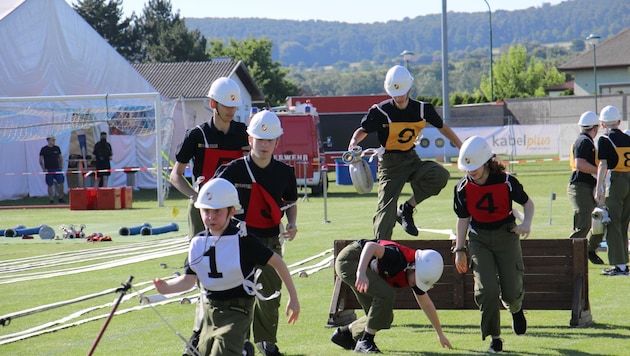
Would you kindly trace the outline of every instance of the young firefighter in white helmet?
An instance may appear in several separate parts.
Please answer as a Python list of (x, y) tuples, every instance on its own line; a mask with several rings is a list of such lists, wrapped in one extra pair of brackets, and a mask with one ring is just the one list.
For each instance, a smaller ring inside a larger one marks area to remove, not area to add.
[[(244, 155), (249, 148), (245, 124), (233, 120), (238, 107), (242, 104), (240, 89), (237, 83), (228, 77), (220, 77), (212, 83), (208, 92), (209, 104), (212, 110), (212, 119), (189, 130), (179, 147), (176, 157), (176, 162), (170, 174), (170, 182), (176, 189), (189, 198), (188, 211), (188, 217), (189, 239), (205, 229), (199, 211), (194, 205), (197, 198), (197, 190), (199, 185), (213, 177), (217, 168), (222, 164)], [(190, 339), (190, 342), (194, 347), (199, 336), (203, 312), (198, 304), (198, 312)], [(184, 176), (187, 165), (192, 161), (193, 187)], [(184, 351), (184, 355), (192, 353)]]
[(367, 354), (381, 353), (374, 340), (375, 335), (378, 331), (391, 328), (394, 317), (393, 310), (396, 293), (395, 288), (410, 287), (419, 306), (428, 318), (436, 332), (440, 346), (451, 349), (452, 345), (443, 332), (437, 312), (428, 292), (441, 276), (443, 271), (443, 258), (438, 252), (429, 249), (415, 250), (393, 241), (385, 240), (360, 240), (352, 243), (340, 251), (335, 261), (335, 273), (351, 288), (366, 314), (348, 325), (336, 329), (330, 340), (345, 349)]
[[(251, 151), (247, 156), (233, 161), (218, 170), (217, 177), (225, 178), (234, 184), (238, 190), (239, 198), (244, 208), (244, 213), (236, 216), (247, 223), (248, 232), (258, 237), (268, 247), (278, 254), (282, 254), (281, 241), (294, 239), (297, 232), (297, 186), (294, 168), (273, 158), (274, 151), (283, 132), (280, 120), (274, 112), (264, 110), (257, 113), (251, 118), (247, 129)], [(280, 302), (279, 298), (267, 301), (257, 300), (255, 305), (253, 327), (253, 337), (257, 347), (265, 356), (281, 355), (277, 343), (277, 333)], [(263, 292), (272, 292), (281, 288), (282, 282), (271, 268), (264, 267), (260, 279), (264, 287)], [(288, 223), (283, 227), (282, 220), (284, 213)]]
[(603, 238), (603, 231), (591, 230), (592, 224), (591, 214), (597, 206), (594, 196), (597, 172), (597, 151), (594, 141), (599, 129), (599, 122), (598, 115), (591, 111), (586, 111), (580, 117), (578, 124), (580, 128), (580, 134), (571, 147), (570, 158), (570, 164), (572, 171), (567, 189), (567, 194), (574, 212), (573, 230), (569, 238), (589, 238), (588, 251), (588, 259), (595, 264), (604, 264), (603, 260), (597, 255), (596, 251)]
[[(608, 131), (598, 139), (598, 157), (599, 161), (595, 194), (595, 201), (601, 206), (607, 206), (610, 221), (606, 227), (606, 238), (608, 250), (608, 261), (611, 267), (604, 270), (603, 274), (607, 276), (625, 276), (629, 275), (628, 264), (628, 226), (630, 222), (630, 161), (626, 158), (630, 156), (630, 137), (622, 132), (619, 128), (622, 118), (617, 108), (613, 106), (606, 106), (600, 111), (599, 120), (603, 128)], [(607, 188), (607, 177), (610, 173), (610, 182)]]
[[(428, 123), (435, 127), (457, 147), (461, 147), (461, 141), (449, 126), (447, 126), (431, 104), (409, 98), (414, 79), (405, 67), (397, 65), (388, 70), (384, 83), (384, 89), (392, 98), (377, 104), (373, 105), (362, 119), (360, 126), (352, 135), (348, 148), (350, 152), (370, 133), (376, 132), (381, 148), (381, 153), (378, 166), (378, 196), (377, 209), (373, 219), (374, 234), (377, 239), (390, 240), (394, 226), (399, 222), (407, 233), (414, 236), (419, 234), (413, 218), (413, 213), (417, 204), (432, 196), (437, 195), (446, 185), (450, 176), (447, 170), (438, 163), (431, 160), (422, 160), (415, 151), (415, 142)], [(399, 197), (404, 186), (407, 182), (411, 184), (413, 195), (404, 203), (397, 207)]]
[(247, 234), (246, 229), (243, 225), (236, 225), (232, 217), (241, 208), (235, 187), (225, 179), (217, 178), (211, 180), (200, 189), (195, 205), (200, 211), (206, 230), (196, 235), (190, 242), (185, 274), (170, 281), (155, 278), (153, 282), (157, 291), (163, 294), (176, 293), (192, 289), (198, 281), (206, 297), (204, 301), (205, 313), (202, 330), (198, 344), (199, 355), (242, 355), (244, 343), (253, 318), (253, 308), (255, 296), (259, 298), (276, 298), (279, 294), (279, 288), (271, 295), (262, 294), (256, 279), (257, 266), (270, 266), (284, 283), (289, 295), (285, 312), (288, 318), (288, 323), (296, 323), (300, 312), (300, 307), (296, 290), (288, 269), (281, 257), (265, 246), (256, 238)]
[(198, 194), (183, 175), (188, 164), (192, 161), (193, 180), (195, 181), (201, 177), (202, 184), (212, 178), (219, 166), (236, 158), (242, 157), (249, 149), (247, 138), (246, 125), (241, 122), (233, 121), (237, 109), (242, 104), (240, 89), (237, 83), (228, 77), (220, 77), (212, 83), (208, 95), (210, 106), (214, 113), (210, 120), (189, 130), (179, 148), (176, 158), (176, 162), (170, 176), (170, 181), (181, 193), (190, 198), (189, 209), (189, 238), (204, 229), (198, 210), (193, 206)]
[[(478, 136), (473, 136), (464, 141), (458, 157), (458, 168), (467, 173), (454, 188), (454, 209), (457, 216), (456, 241), (453, 250), (456, 267), (459, 273), (466, 273), (469, 267), (466, 252), (470, 252), (470, 264), (473, 268), (475, 301), (481, 310), (481, 332), (483, 341), (489, 335), (492, 339), (488, 352), (499, 352), (503, 350), (503, 341), (501, 337), (501, 302), (510, 312), (513, 320), (512, 329), (516, 335), (526, 334), (527, 324), (522, 307), (524, 295), (523, 281), (524, 267), (520, 242), (520, 237), (529, 235), (534, 212), (534, 204), (526, 193), (518, 180), (505, 172), (505, 167), (497, 160), (486, 140)], [(524, 219), (518, 226), (512, 211), (512, 201), (524, 206)], [(468, 234), (468, 246), (465, 245)]]

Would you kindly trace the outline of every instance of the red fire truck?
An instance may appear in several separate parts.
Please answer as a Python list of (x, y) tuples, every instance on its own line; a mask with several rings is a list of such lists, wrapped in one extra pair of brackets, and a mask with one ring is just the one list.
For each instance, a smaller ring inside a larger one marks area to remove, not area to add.
[(322, 170), (322, 165), (324, 161), (323, 147), (319, 134), (319, 117), (316, 109), (309, 102), (293, 106), (286, 106), (271, 108), (279, 117), (284, 132), (274, 153), (273, 157), (294, 167), (298, 185), (298, 189), (305, 189), (310, 188), (313, 195), (323, 194), (323, 184), (327, 184), (327, 175)]

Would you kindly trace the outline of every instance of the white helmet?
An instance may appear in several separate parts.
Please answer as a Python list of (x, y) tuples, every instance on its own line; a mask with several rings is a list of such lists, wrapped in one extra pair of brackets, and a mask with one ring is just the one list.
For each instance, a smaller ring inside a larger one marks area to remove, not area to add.
[(251, 119), (247, 128), (247, 132), (251, 137), (259, 139), (273, 139), (277, 138), (283, 134), (283, 131), (280, 120), (274, 112), (266, 110), (264, 110), (255, 114)]
[(220, 103), (225, 106), (232, 107), (237, 107), (241, 105), (241, 96), (240, 89), (237, 83), (231, 79), (226, 77), (221, 77), (213, 82), (208, 93), (207, 97), (208, 97)]
[(486, 140), (484, 138), (477, 136), (472, 136), (465, 140), (460, 149), (458, 160), (458, 169), (465, 171), (469, 171), (477, 169), (485, 164), (490, 159), (495, 156)]
[(578, 120), (578, 125), (582, 127), (587, 127), (598, 126), (599, 124), (599, 118), (597, 114), (591, 111), (585, 111), (580, 117), (579, 122)]
[(392, 96), (400, 96), (408, 93), (412, 86), (414, 79), (406, 68), (400, 65), (396, 65), (388, 70), (384, 83), (384, 88), (388, 95)]
[(198, 196), (194, 206), (199, 209), (219, 209), (229, 207), (233, 207), (237, 210), (241, 209), (237, 191), (233, 184), (224, 178), (214, 178), (203, 185), (198, 194)]
[(615, 106), (610, 106), (610, 105), (605, 107), (600, 111), (599, 120), (600, 121), (606, 123), (615, 123), (620, 120), (621, 120), (621, 116), (618, 110)]
[(424, 292), (428, 291), (441, 277), (443, 270), (443, 258), (437, 251), (429, 249), (422, 250), (418, 249), (415, 253), (415, 272), (416, 286)]

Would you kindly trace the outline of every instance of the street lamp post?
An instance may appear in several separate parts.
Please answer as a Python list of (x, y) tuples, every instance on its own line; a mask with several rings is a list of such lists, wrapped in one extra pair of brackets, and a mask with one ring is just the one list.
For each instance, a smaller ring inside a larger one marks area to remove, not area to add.
[(596, 46), (601, 38), (601, 36), (593, 34), (590, 34), (586, 39), (593, 47), (593, 67), (594, 89), (595, 111), (596, 114), (598, 111), (598, 106), (597, 99), (598, 95), (597, 76), (596, 53)]
[(494, 103), (494, 91), (493, 86), (494, 88), (493, 73), (493, 45), (492, 22), (492, 13), (491, 8), (487, 0), (484, 0), (488, 8), (489, 18), (489, 28), (490, 50), (490, 87), (491, 85), (490, 92), (490, 101)]
[(409, 70), (409, 62), (412, 58), (416, 54), (412, 52), (407, 50), (404, 50), (400, 55), (402, 56), (405, 62), (405, 67), (406, 65), (407, 70)]

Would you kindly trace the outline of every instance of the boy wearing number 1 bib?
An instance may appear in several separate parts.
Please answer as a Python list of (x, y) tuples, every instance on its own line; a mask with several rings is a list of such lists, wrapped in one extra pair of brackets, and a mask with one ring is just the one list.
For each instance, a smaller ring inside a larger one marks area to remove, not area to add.
[(199, 355), (242, 355), (245, 340), (253, 319), (253, 309), (255, 297), (267, 299), (278, 297), (279, 291), (269, 296), (262, 295), (259, 291), (262, 287), (257, 282), (258, 275), (256, 266), (268, 265), (272, 266), (285, 285), (289, 294), (286, 310), (289, 324), (298, 320), (300, 308), (296, 290), (287, 267), (281, 257), (263, 244), (255, 237), (247, 235), (245, 224), (235, 225), (232, 218), (236, 211), (241, 209), (236, 188), (227, 180), (220, 178), (214, 178), (204, 185), (199, 192), (195, 205), (199, 210), (206, 229), (194, 237), (190, 242), (185, 274), (170, 281), (155, 278), (153, 282), (158, 293), (169, 294), (190, 290), (199, 281), (205, 295), (203, 299), (205, 313), (198, 348)]

